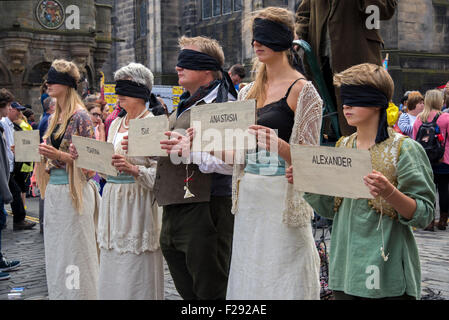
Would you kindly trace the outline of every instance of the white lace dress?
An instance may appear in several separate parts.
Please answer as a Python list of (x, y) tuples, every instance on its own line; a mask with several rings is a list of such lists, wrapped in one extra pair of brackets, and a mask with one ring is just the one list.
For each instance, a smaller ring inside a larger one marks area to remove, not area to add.
[[(139, 167), (140, 174), (133, 184), (124, 184), (106, 183), (104, 190), (99, 213), (98, 240), (100, 251), (99, 299), (106, 300), (162, 300), (164, 292), (164, 279), (162, 254), (159, 245), (159, 238), (161, 221), (152, 191), (156, 172), (156, 162), (147, 157), (129, 157), (128, 161)], [(108, 142), (114, 143), (116, 154), (125, 154), (120, 142), (127, 133), (118, 133), (123, 118), (118, 118), (111, 125), (109, 132)]]
[[(245, 165), (235, 165), (233, 179), (233, 211), (235, 215), (233, 246), (227, 292), (227, 300), (271, 300), (320, 299), (319, 269), (321, 264), (312, 234), (311, 221), (313, 211), (300, 195), (294, 192), (284, 176), (264, 176), (243, 172)], [(294, 126), (290, 143), (303, 143), (315, 145), (319, 144), (321, 122), (322, 102), (312, 84), (308, 82), (304, 86), (298, 100)], [(244, 100), (252, 84), (242, 90), (238, 100)]]

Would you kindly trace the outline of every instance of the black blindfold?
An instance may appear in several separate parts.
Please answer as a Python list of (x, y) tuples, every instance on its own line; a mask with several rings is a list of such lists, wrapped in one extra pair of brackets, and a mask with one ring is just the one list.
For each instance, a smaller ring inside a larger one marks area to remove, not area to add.
[(222, 79), (220, 81), (217, 95), (216, 102), (228, 102), (228, 93), (231, 93), (237, 99), (237, 93), (227, 72), (224, 72), (219, 62), (214, 58), (204, 53), (198, 51), (187, 49), (182, 49), (178, 57), (178, 61), (177, 66), (178, 67), (190, 70), (209, 71), (221, 71), (222, 75)]
[(255, 18), (253, 26), (253, 42), (256, 41), (269, 48), (277, 52), (284, 51), (290, 49), (294, 40), (294, 36), (291, 30), (286, 26), (267, 19)]
[(178, 57), (178, 61), (177, 66), (181, 68), (192, 70), (203, 70), (218, 71), (222, 70), (220, 63), (214, 58), (206, 54), (201, 52), (188, 49), (182, 49)]
[(382, 142), (389, 138), (388, 130), (388, 126), (387, 115), (386, 111), (389, 105), (388, 99), (384, 93), (377, 89), (373, 87), (366, 85), (341, 85), (341, 98), (343, 105), (358, 107), (380, 107), (381, 109), (378, 130), (376, 138), (376, 143)]
[(67, 73), (58, 72), (57, 70), (52, 67), (51, 67), (48, 73), (48, 78), (47, 83), (50, 84), (59, 84), (68, 86), (72, 88), (77, 89), (77, 83), (75, 79)]
[(343, 105), (363, 107), (379, 107), (387, 109), (389, 102), (387, 98), (384, 93), (377, 89), (373, 87), (366, 85), (341, 85), (341, 97)]
[(144, 85), (134, 82), (130, 80), (120, 80), (116, 81), (116, 86), (115, 90), (117, 95), (127, 96), (130, 97), (138, 98), (142, 99), (146, 101), (149, 101), (151, 93), (151, 91)]

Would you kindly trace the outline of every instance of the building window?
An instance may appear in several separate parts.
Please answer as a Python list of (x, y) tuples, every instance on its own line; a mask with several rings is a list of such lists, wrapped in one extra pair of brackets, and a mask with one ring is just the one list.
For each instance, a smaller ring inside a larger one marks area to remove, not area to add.
[(137, 2), (136, 9), (136, 18), (137, 34), (137, 38), (141, 37), (145, 37), (147, 34), (147, 6), (146, 1), (142, 0), (138, 0)]
[(234, 11), (241, 11), (242, 9), (242, 0), (234, 0)]
[(202, 18), (207, 19), (213, 17), (217, 17), (222, 15), (231, 14), (232, 12), (241, 11), (242, 9), (242, 0), (202, 0)]
[(228, 14), (232, 13), (232, 0), (222, 0), (222, 6), (223, 6), (222, 10), (223, 14)]
[(213, 15), (216, 16), (220, 16), (221, 14), (221, 0), (213, 0)]
[(202, 15), (203, 19), (211, 18), (212, 16), (212, 0), (202, 0)]

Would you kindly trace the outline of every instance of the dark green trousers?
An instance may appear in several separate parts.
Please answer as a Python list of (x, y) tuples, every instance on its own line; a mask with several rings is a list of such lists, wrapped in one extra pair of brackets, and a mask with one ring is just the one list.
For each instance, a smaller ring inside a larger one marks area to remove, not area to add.
[(231, 212), (232, 202), (231, 197), (211, 197), (210, 202), (164, 206), (163, 210), (162, 227), (160, 241), (162, 252), (167, 263), (175, 285), (182, 298), (186, 300), (214, 300), (226, 298), (226, 293), (232, 245), (234, 217)]

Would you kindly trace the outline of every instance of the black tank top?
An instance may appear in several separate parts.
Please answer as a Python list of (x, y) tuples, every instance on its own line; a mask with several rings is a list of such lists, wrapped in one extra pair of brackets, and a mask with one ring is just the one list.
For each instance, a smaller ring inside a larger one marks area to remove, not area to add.
[(57, 124), (54, 129), (50, 136), (50, 142), (52, 146), (58, 150), (60, 149), (60, 146), (64, 138), (65, 133), (63, 134), (58, 138), (55, 137), (56, 133), (59, 129), (60, 128), (60, 124)]
[(294, 113), (287, 103), (287, 99), (292, 88), (299, 80), (307, 80), (303, 78), (299, 78), (291, 85), (287, 91), (286, 95), (281, 99), (275, 102), (268, 104), (261, 108), (257, 109), (257, 124), (273, 129), (278, 130), (278, 137), (282, 139), (287, 142), (289, 142), (291, 136), (294, 123)]

